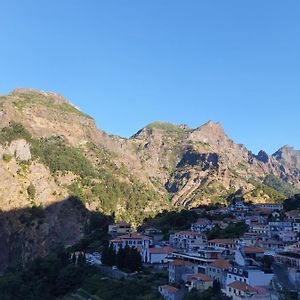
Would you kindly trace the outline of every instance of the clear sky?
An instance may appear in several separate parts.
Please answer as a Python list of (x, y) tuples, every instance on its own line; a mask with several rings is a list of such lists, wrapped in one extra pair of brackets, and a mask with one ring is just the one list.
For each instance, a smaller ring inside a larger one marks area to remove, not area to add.
[(300, 150), (300, 0), (234, 0), (105, 0), (0, 0), (0, 94), (5, 94), (17, 87), (28, 87), (61, 93), (85, 112), (95, 118), (98, 127), (110, 133), (128, 137), (147, 124), (156, 120), (187, 124), (192, 127), (197, 127), (210, 119), (222, 123), (228, 135), (254, 152), (262, 148), (271, 153), (286, 143)]

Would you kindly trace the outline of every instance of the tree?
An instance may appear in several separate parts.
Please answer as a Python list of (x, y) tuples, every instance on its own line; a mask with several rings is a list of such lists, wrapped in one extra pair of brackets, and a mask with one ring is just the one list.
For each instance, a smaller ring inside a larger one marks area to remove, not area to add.
[(76, 257), (75, 253), (73, 253), (71, 259), (71, 261), (75, 266), (76, 262)]
[(123, 249), (121, 246), (118, 250), (116, 257), (116, 266), (120, 269), (124, 269), (125, 266), (126, 252), (128, 248), (128, 246), (127, 246)]

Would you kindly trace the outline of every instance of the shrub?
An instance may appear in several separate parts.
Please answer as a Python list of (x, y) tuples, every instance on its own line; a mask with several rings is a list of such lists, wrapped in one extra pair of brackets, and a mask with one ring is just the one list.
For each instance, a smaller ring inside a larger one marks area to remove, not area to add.
[(3, 154), (3, 158), (2, 156), (3, 160), (3, 161), (8, 162), (6, 163), (10, 162), (13, 156), (8, 154)]

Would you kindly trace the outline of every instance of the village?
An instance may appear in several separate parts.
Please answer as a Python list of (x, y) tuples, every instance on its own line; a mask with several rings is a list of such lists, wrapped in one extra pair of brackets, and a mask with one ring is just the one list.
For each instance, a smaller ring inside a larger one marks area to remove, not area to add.
[[(297, 295), (300, 278), (300, 244), (299, 240), (300, 224), (300, 211), (294, 210), (284, 213), (282, 204), (273, 203), (249, 204), (242, 200), (238, 200), (227, 207), (216, 208), (209, 210), (202, 208), (195, 209), (199, 217), (197, 221), (191, 225), (190, 229), (171, 233), (168, 240), (164, 239), (162, 231), (154, 227), (144, 228), (134, 233), (130, 225), (122, 222), (113, 224), (109, 226), (108, 232), (112, 237), (109, 243), (116, 253), (125, 247), (135, 249), (139, 252), (143, 266), (153, 266), (157, 269), (168, 270), (168, 284), (159, 286), (158, 291), (165, 300), (181, 300), (191, 291), (202, 292), (213, 287), (217, 284), (224, 295), (233, 300), (251, 299), (255, 300), (284, 299), (285, 291)], [(235, 225), (246, 228), (241, 236), (232, 238), (211, 238), (214, 232), (221, 232)], [(114, 265), (112, 269), (118, 269)]]

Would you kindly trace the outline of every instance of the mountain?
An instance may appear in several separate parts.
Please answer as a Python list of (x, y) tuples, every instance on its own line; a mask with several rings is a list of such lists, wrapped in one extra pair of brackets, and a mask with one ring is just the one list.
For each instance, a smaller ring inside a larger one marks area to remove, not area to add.
[[(37, 248), (34, 237), (39, 237), (39, 245), (48, 245), (49, 238), (54, 244), (68, 245), (81, 238), (89, 218), (72, 206), (75, 201), (67, 201), (68, 205), (57, 205), (69, 198), (80, 199), (86, 211), (96, 211), (108, 215), (114, 214), (116, 219), (130, 222), (135, 226), (141, 224), (144, 218), (175, 206), (195, 207), (202, 204), (217, 203), (226, 203), (237, 190), (244, 190), (244, 199), (256, 202), (265, 201), (280, 201), (286, 196), (297, 192), (300, 187), (300, 178), (299, 151), (286, 146), (270, 156), (262, 150), (256, 156), (244, 146), (236, 143), (226, 135), (221, 124), (210, 121), (194, 130), (185, 125), (157, 122), (150, 124), (127, 139), (105, 133), (97, 128), (94, 120), (82, 112), (59, 94), (29, 89), (16, 89), (8, 95), (0, 97), (0, 207), (6, 230), (0, 234), (0, 239), (9, 250), (16, 243), (21, 246), (10, 253), (22, 253), (22, 257), (27, 257), (31, 252), (41, 256), (45, 251), (45, 247)], [(58, 229), (65, 219), (67, 223), (68, 233), (65, 237), (58, 233)], [(3, 218), (10, 211), (25, 211), (24, 215)], [(45, 214), (43, 218), (34, 218), (41, 210)], [(13, 254), (9, 261), (13, 261), (15, 257)]]

